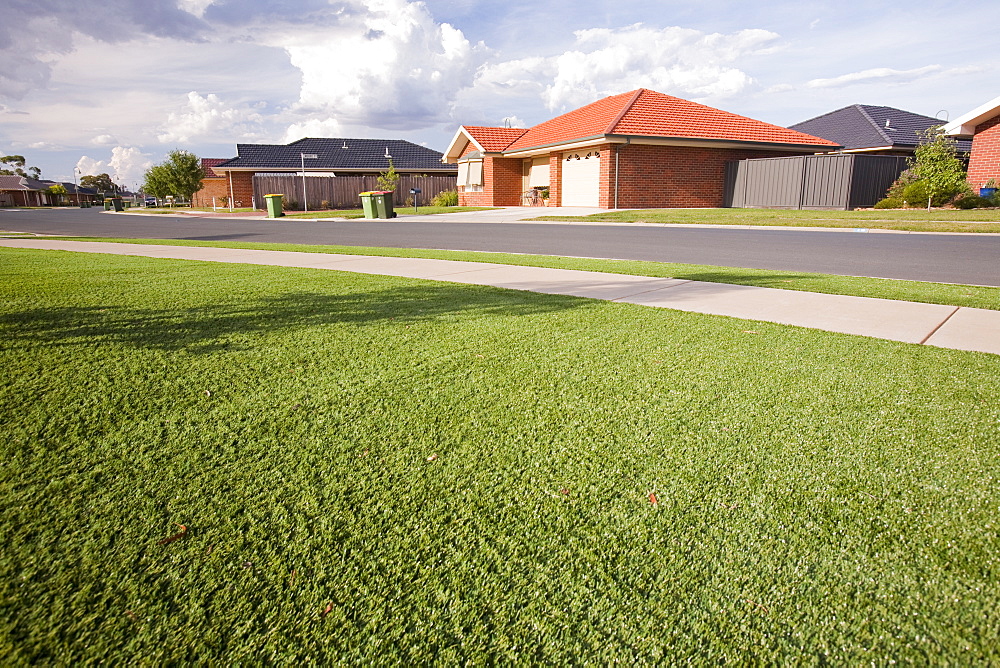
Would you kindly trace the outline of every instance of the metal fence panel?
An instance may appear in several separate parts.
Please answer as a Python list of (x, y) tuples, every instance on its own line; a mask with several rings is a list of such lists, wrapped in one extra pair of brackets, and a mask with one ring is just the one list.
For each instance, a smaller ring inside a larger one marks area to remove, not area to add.
[(851, 154), (827, 154), (778, 158), (747, 159), (728, 164), (726, 169), (725, 200), (727, 206), (747, 208), (777, 208), (823, 210), (842, 210), (871, 206), (884, 197), (887, 190), (906, 167), (907, 158), (894, 156), (874, 156)]
[(856, 156), (864, 159), (856, 162), (854, 179), (850, 191), (849, 208), (870, 207), (885, 197), (889, 188), (892, 184), (908, 166), (908, 158), (900, 156)]

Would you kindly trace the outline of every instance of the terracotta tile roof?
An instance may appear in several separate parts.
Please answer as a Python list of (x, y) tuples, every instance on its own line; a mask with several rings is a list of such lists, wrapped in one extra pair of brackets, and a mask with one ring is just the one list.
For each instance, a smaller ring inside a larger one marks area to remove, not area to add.
[(223, 176), (214, 172), (212, 168), (228, 161), (230, 159), (207, 158), (203, 158), (201, 161), (201, 165), (205, 172), (205, 178), (220, 178)]
[(608, 134), (672, 138), (711, 139), (746, 142), (775, 143), (837, 147), (834, 142), (646, 89), (638, 90), (605, 98), (530, 128), (519, 138), (507, 147), (508, 152), (573, 141)]
[(478, 126), (462, 126), (467, 133), (488, 152), (500, 152), (506, 149), (510, 144), (529, 131), (522, 128), (492, 127)]

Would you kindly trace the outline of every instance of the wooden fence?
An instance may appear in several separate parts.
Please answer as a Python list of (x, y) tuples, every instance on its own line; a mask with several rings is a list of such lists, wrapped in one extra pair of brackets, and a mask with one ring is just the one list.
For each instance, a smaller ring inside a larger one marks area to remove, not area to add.
[[(350, 208), (361, 208), (359, 193), (378, 189), (377, 176), (359, 176), (318, 177), (308, 176), (304, 178), (309, 210), (318, 210), (327, 207), (335, 209)], [(295, 175), (254, 175), (253, 180), (254, 197), (257, 208), (264, 208), (264, 195), (282, 193), (288, 209), (299, 210), (303, 209), (303, 178)], [(401, 176), (396, 187), (395, 204), (402, 207), (410, 196), (409, 191), (414, 188), (420, 189), (422, 193), (417, 196), (419, 205), (427, 205), (438, 193), (458, 188), (456, 175), (435, 175), (431, 176)]]

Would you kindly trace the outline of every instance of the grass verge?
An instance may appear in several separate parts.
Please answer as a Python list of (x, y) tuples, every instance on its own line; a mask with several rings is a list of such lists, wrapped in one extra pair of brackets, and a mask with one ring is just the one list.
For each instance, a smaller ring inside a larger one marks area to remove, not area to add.
[(483, 252), (375, 247), (332, 246), (210, 241), (69, 237), (51, 237), (83, 241), (101, 241), (168, 245), (238, 248), (396, 257), (411, 257), (496, 263), (520, 266), (534, 266), (670, 278), (847, 295), (1000, 310), (1000, 288), (896, 280), (717, 266), (623, 260), (612, 260)]
[(1000, 357), (566, 297), (321, 271), (5, 249), (0, 271), (0, 445), (4, 550), (0, 559), (0, 654), (8, 664), (159, 663), (424, 663), (891, 663), (985, 665), (1000, 662), (997, 483), (1000, 476)]
[(652, 209), (646, 210), (610, 211), (584, 216), (542, 216), (533, 220), (558, 221), (582, 221), (636, 223), (737, 225), (885, 229), (890, 230), (928, 232), (1000, 233), (1000, 210), (958, 210), (936, 209), (929, 212), (922, 210), (810, 211), (759, 209)]
[[(422, 206), (417, 208), (396, 206), (394, 210), (398, 215), (430, 215), (493, 210), (497, 207), (464, 207), (454, 206), (450, 207), (436, 206)], [(355, 219), (364, 217), (363, 209), (352, 209), (350, 210), (324, 211), (301, 213), (286, 213), (284, 217), (295, 218), (334, 218)]]

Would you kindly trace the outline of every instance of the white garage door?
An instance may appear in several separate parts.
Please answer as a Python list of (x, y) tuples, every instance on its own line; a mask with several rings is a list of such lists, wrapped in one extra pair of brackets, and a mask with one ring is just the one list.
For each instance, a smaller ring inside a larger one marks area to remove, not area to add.
[(577, 152), (562, 154), (562, 206), (582, 206), (595, 207), (599, 206), (600, 154), (598, 150)]

